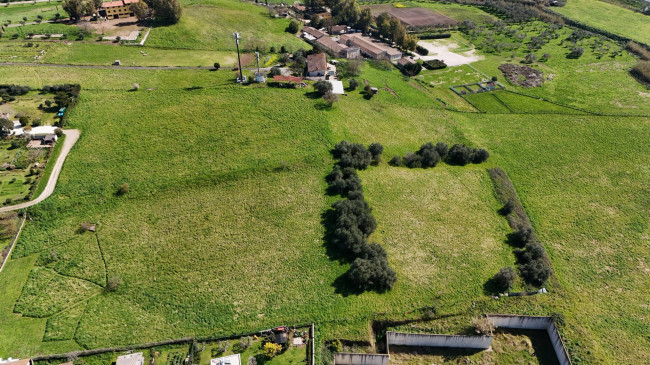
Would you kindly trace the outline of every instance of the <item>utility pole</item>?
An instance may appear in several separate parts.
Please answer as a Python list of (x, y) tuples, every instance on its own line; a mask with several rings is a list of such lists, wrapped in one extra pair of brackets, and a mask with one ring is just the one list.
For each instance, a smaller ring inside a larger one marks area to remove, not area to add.
[(256, 56), (257, 64), (257, 73), (260, 74), (259, 59), (259, 52), (255, 52)]
[(240, 83), (244, 84), (242, 83), (244, 82), (241, 64), (239, 49), (239, 43), (240, 37), (238, 33), (239, 32), (236, 32), (232, 34), (232, 35), (235, 41), (237, 50), (238, 58), (238, 62), (240, 74)]

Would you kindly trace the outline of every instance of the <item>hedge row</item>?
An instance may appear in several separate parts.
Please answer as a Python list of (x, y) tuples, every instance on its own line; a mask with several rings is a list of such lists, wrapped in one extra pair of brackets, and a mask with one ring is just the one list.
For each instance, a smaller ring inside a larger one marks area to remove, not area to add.
[[(527, 284), (540, 287), (545, 283), (552, 274), (551, 264), (543, 246), (540, 242), (522, 205), (511, 181), (503, 169), (496, 167), (488, 170), (498, 198), (504, 204), (500, 212), (507, 220), (514, 233), (509, 235), (509, 242), (516, 247), (514, 251), (518, 264), (518, 269), (521, 277)], [(508, 268), (505, 268), (495, 275), (494, 280), (503, 291), (509, 289), (514, 281)]]
[(430, 142), (422, 145), (419, 150), (414, 153), (408, 152), (403, 158), (400, 156), (394, 156), (388, 163), (393, 166), (405, 166), (411, 168), (428, 168), (437, 166), (439, 162), (444, 161), (451, 165), (458, 165), (463, 166), (469, 163), (479, 164), (485, 161), (489, 158), (489, 154), (487, 150), (483, 149), (470, 148), (462, 144), (455, 144), (449, 149), (446, 143), (439, 142), (435, 145)]
[(348, 198), (337, 201), (333, 204), (331, 244), (340, 252), (353, 259), (350, 269), (346, 275), (348, 282), (354, 289), (363, 291), (374, 290), (381, 292), (392, 289), (396, 279), (396, 272), (390, 268), (385, 250), (378, 244), (368, 242), (368, 238), (374, 231), (377, 225), (370, 206), (364, 199), (361, 181), (355, 169), (364, 169), (373, 162), (379, 162), (384, 147), (375, 142), (366, 149), (362, 144), (353, 144), (342, 140), (332, 151), (333, 156), (339, 160), (335, 165), (333, 170), (326, 178), (330, 193), (339, 194)]

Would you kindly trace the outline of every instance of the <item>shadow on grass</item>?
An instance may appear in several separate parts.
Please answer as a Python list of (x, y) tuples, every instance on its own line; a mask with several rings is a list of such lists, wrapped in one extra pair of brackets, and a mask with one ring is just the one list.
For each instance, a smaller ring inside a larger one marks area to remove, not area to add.
[(314, 91), (309, 91), (311, 92), (306, 92), (304, 95), (308, 98), (313, 100), (321, 98), (321, 96), (318, 92)]

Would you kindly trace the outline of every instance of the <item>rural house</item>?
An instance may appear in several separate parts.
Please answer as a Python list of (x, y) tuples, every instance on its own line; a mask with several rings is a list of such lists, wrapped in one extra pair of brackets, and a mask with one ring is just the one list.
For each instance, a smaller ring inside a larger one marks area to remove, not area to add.
[(139, 2), (139, 0), (118, 0), (116, 1), (106, 2), (102, 4), (102, 7), (99, 12), (101, 16), (108, 18), (116, 19), (126, 17), (134, 16), (134, 14), (131, 10), (131, 4)]
[(328, 36), (324, 36), (316, 40), (316, 43), (324, 48), (329, 51), (337, 57), (352, 58), (360, 58), (360, 49), (357, 47), (349, 47), (344, 44), (340, 44)]
[(313, 77), (325, 76), (327, 72), (327, 66), (326, 55), (323, 53), (319, 53), (317, 54), (307, 55), (307, 72), (308, 76)]
[(314, 41), (322, 37), (327, 36), (327, 34), (319, 30), (312, 27), (307, 26), (302, 28), (303, 38), (304, 38), (309, 41)]

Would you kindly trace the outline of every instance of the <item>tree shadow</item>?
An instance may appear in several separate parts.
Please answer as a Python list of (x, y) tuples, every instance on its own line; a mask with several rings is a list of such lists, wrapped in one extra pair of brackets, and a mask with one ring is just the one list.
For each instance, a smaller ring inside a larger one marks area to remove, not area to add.
[(185, 90), (188, 91), (199, 90), (205, 88), (201, 86), (192, 86), (190, 87), (186, 87)]
[(311, 92), (307, 92), (304, 94), (307, 98), (312, 99), (317, 99), (321, 98), (321, 95), (316, 91), (309, 91)]
[(332, 108), (332, 106), (326, 103), (320, 102), (322, 103), (316, 103), (314, 106), (315, 109), (318, 110), (322, 111), (325, 110), (331, 110)]
[(484, 283), (483, 287), (483, 291), (484, 295), (497, 295), (502, 292), (499, 288), (494, 278), (490, 278)]

